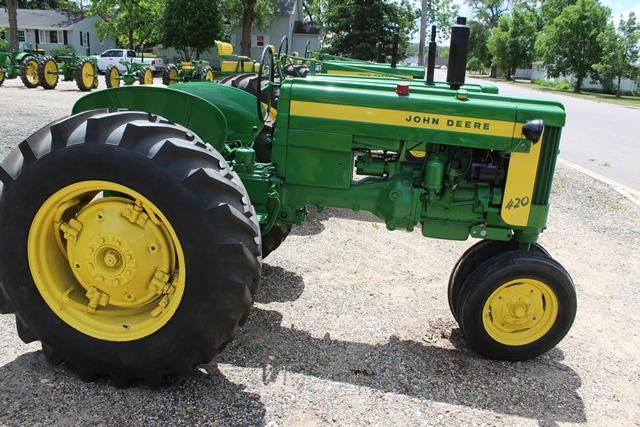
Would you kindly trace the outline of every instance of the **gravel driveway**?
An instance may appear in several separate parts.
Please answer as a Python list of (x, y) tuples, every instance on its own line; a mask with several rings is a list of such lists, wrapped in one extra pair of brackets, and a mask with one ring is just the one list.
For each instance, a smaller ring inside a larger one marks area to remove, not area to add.
[[(241, 336), (217, 359), (180, 384), (156, 390), (141, 385), (120, 391), (108, 382), (84, 383), (63, 366), (49, 367), (37, 343), (25, 345), (17, 338), (13, 316), (0, 315), (0, 424), (167, 425), (201, 424), (274, 426), (332, 424), (351, 425), (554, 425), (559, 424), (640, 425), (640, 230), (640, 210), (604, 185), (563, 166), (558, 167), (548, 230), (540, 241), (574, 277), (578, 292), (579, 310), (573, 329), (558, 347), (531, 362), (510, 363), (485, 360), (469, 351), (447, 306), (446, 283), (453, 264), (471, 242), (453, 242), (424, 239), (419, 232), (390, 232), (371, 215), (338, 210), (311, 215), (305, 226), (295, 228), (283, 246), (267, 259), (256, 306)], [(0, 158), (36, 129), (69, 111), (80, 94), (73, 83), (61, 83), (56, 91), (26, 90), (17, 79), (1, 86)]]

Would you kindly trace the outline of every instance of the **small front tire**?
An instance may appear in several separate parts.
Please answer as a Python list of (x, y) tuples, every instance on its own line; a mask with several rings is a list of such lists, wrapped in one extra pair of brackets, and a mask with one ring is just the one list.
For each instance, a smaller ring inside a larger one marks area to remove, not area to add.
[(475, 351), (489, 358), (513, 361), (524, 361), (535, 357), (549, 350), (562, 340), (569, 330), (575, 317), (577, 304), (574, 284), (569, 274), (558, 262), (546, 256), (528, 252), (510, 251), (491, 258), (469, 275), (466, 282), (473, 282), (460, 303), (459, 314), (460, 323), (467, 342)]

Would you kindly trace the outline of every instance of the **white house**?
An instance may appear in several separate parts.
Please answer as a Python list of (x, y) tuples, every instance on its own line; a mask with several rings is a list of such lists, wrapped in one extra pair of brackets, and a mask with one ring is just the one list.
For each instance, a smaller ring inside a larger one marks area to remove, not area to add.
[[(115, 40), (101, 39), (97, 36), (96, 23), (100, 18), (95, 16), (87, 17), (80, 13), (76, 13), (52, 10), (18, 9), (17, 14), (19, 48), (31, 47), (44, 49), (48, 54), (51, 49), (67, 46), (72, 47), (79, 55), (97, 54), (116, 46)], [(4, 27), (8, 34), (8, 15), (4, 8), (0, 8), (0, 26)]]
[[(277, 0), (275, 12), (269, 28), (264, 31), (254, 27), (251, 36), (251, 57), (259, 61), (264, 47), (271, 44), (278, 48), (283, 36), (287, 35), (289, 42), (289, 53), (296, 52), (303, 56), (307, 42), (310, 41), (310, 50), (319, 50), (321, 34), (318, 27), (304, 22), (302, 0)], [(157, 55), (165, 60), (165, 63), (175, 62), (179, 60), (179, 54), (175, 49), (159, 47), (156, 51)], [(241, 26), (232, 31), (230, 38), (235, 54), (240, 54)], [(209, 50), (200, 54), (200, 59), (209, 61), (216, 65), (218, 60), (213, 50)]]

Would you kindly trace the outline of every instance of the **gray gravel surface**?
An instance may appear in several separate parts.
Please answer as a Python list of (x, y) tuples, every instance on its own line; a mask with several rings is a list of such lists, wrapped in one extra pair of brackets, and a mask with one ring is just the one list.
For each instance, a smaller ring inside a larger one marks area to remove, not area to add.
[[(295, 228), (282, 247), (267, 259), (256, 306), (242, 334), (216, 361), (202, 367), (182, 383), (155, 390), (142, 385), (120, 391), (106, 380), (85, 384), (64, 366), (50, 367), (36, 343), (25, 345), (17, 338), (13, 316), (0, 315), (0, 424), (19, 425), (47, 424), (62, 425), (320, 425), (554, 425), (559, 424), (640, 425), (640, 278), (640, 209), (597, 181), (561, 166), (557, 170), (549, 228), (540, 241), (573, 275), (578, 290), (579, 310), (573, 329), (558, 347), (535, 360), (524, 363), (509, 363), (486, 360), (469, 351), (447, 307), (446, 284), (450, 270), (461, 253), (472, 243), (423, 239), (419, 233), (389, 232), (371, 215), (331, 209), (321, 214), (312, 213), (306, 225)], [(63, 83), (56, 91), (26, 90), (14, 79), (0, 88), (0, 158), (36, 129), (70, 111), (71, 105), (80, 95), (72, 83)]]

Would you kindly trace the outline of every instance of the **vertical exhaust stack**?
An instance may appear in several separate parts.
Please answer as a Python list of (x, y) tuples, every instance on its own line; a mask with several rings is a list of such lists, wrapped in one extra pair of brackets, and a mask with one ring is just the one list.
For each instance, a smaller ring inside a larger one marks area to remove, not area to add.
[(456, 25), (452, 26), (447, 71), (447, 82), (453, 90), (457, 90), (464, 84), (465, 80), (466, 69), (470, 29), (466, 24), (466, 17), (457, 17)]
[(430, 41), (428, 47), (428, 53), (426, 75), (426, 85), (434, 85), (434, 76), (436, 53), (436, 47), (437, 49), (436, 40), (436, 27), (434, 24), (431, 28), (431, 36)]
[(399, 34), (398, 31), (393, 33), (392, 50), (391, 67), (396, 69), (398, 53), (399, 38)]

